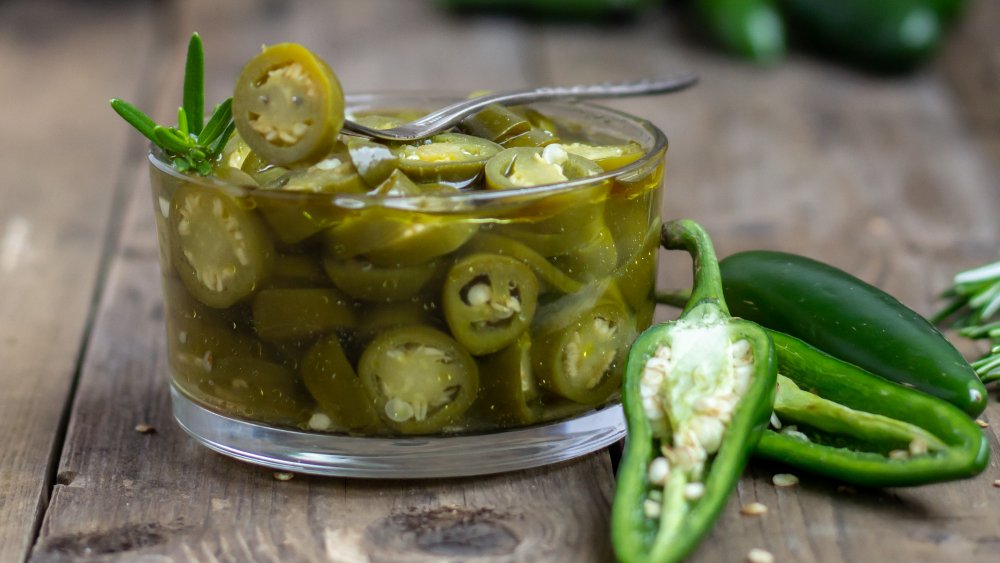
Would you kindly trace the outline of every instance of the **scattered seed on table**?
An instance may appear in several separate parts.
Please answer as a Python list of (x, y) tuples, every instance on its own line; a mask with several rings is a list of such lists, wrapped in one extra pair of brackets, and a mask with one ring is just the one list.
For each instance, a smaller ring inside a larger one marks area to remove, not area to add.
[(996, 480), (993, 482), (993, 486), (997, 488), (1000, 488), (1000, 480)]
[(772, 478), (772, 482), (775, 486), (780, 487), (791, 487), (797, 485), (799, 481), (798, 477), (792, 474), (781, 473), (775, 474)]
[(273, 479), (280, 481), (288, 481), (294, 478), (294, 474), (290, 472), (279, 472), (273, 472)]
[(741, 508), (741, 514), (745, 515), (752, 516), (762, 515), (766, 513), (768, 509), (764, 504), (757, 502), (753, 502), (745, 505)]
[(753, 548), (747, 553), (746, 560), (751, 563), (774, 563), (775, 559), (772, 553), (766, 550), (759, 548)]
[(985, 428), (989, 427), (989, 423), (987, 421), (980, 419), (976, 419), (975, 421), (977, 425), (981, 427), (981, 428)]
[(154, 433), (157, 431), (153, 426), (143, 423), (135, 425), (134, 430), (139, 433), (146, 434)]

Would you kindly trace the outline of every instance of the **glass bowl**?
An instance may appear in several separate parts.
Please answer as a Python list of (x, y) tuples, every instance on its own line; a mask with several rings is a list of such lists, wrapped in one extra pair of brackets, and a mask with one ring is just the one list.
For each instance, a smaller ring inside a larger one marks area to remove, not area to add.
[[(595, 144), (639, 143), (644, 155), (619, 169), (557, 184), (506, 190), (447, 190), (414, 196), (388, 196), (369, 192), (321, 193), (250, 187), (242, 176), (200, 177), (178, 173), (154, 150), (149, 157), (159, 242), (174, 416), (198, 442), (229, 456), (277, 469), (336, 476), (400, 478), (475, 475), (544, 465), (592, 452), (621, 439), (625, 433), (618, 392), (628, 345), (652, 320), (666, 136), (647, 120), (591, 104), (544, 103), (532, 107), (557, 123), (563, 138), (579, 137)], [(348, 111), (357, 116), (376, 111), (433, 109), (456, 100), (454, 96), (422, 94), (373, 94), (348, 97)], [(475, 313), (485, 305), (504, 312), (485, 321)]]

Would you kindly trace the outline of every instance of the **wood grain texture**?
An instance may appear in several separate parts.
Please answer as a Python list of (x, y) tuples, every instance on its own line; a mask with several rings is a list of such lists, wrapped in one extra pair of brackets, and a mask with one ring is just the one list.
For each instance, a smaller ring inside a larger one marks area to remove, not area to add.
[[(52, 561), (91, 557), (126, 559), (140, 557), (218, 561), (432, 561), (449, 560), (502, 561), (602, 561), (611, 557), (607, 531), (613, 478), (607, 452), (548, 468), (473, 479), (426, 481), (369, 481), (297, 477), (291, 481), (277, 482), (270, 471), (226, 459), (195, 444), (172, 422), (165, 378), (166, 368), (155, 232), (143, 161), (138, 160), (128, 169), (128, 180), (136, 186), (130, 200), (82, 371), (53, 496), (32, 559)], [(204, 33), (209, 67), (217, 72), (208, 88), (220, 92), (260, 41), (294, 38), (323, 52), (339, 53), (360, 41), (367, 22), (400, 31), (372, 46), (359, 62), (334, 63), (347, 89), (391, 88), (402, 79), (413, 89), (441, 88), (438, 78), (445, 76), (456, 91), (524, 81), (514, 36), (504, 27), (470, 24), (463, 33), (448, 34), (451, 25), (421, 5), (402, 3), (357, 3), (329, 5), (317, 4), (274, 7), (266, 3), (245, 11), (236, 23), (223, 20), (231, 5), (191, 3), (183, 6), (178, 17), (220, 32)], [(441, 69), (430, 68), (406, 46), (428, 32), (435, 50), (457, 40), (468, 47), (440, 56)], [(154, 434), (138, 433), (134, 428), (141, 423), (157, 428)], [(162, 96), (177, 98), (177, 88), (167, 86)], [(386, 75), (387, 64), (402, 66)]]
[[(721, 255), (748, 248), (765, 247), (803, 253), (836, 264), (889, 291), (924, 314), (956, 270), (993, 258), (1000, 235), (1000, 119), (995, 119), (1000, 86), (990, 69), (995, 69), (994, 2), (975, 1), (955, 40), (932, 68), (907, 78), (879, 79), (796, 55), (780, 67), (762, 71), (702, 49), (673, 12), (653, 11), (640, 21), (618, 26), (528, 24), (495, 17), (452, 18), (433, 9), (430, 2), (371, 0), (365, 2), (187, 1), (156, 5), (113, 2), (91, 5), (8, 2), (0, 6), (0, 61), (37, 94), (21, 108), (0, 107), (0, 117), (34, 142), (0, 136), (0, 157), (11, 171), (0, 194), (0, 370), (0, 424), (13, 439), (0, 450), (0, 561), (22, 559), (43, 511), (46, 515), (31, 555), (33, 560), (268, 561), (603, 561), (611, 559), (607, 523), (614, 483), (608, 454), (602, 453), (548, 468), (480, 478), (424, 481), (372, 481), (302, 477), (277, 482), (271, 472), (213, 454), (184, 435), (170, 416), (155, 234), (141, 143), (105, 109), (106, 97), (125, 93), (166, 120), (180, 99), (183, 48), (190, 30), (202, 31), (208, 58), (210, 100), (225, 97), (243, 62), (264, 42), (298, 40), (328, 57), (348, 92), (403, 89), (453, 91), (616, 79), (692, 68), (704, 78), (698, 89), (668, 97), (623, 100), (608, 104), (649, 118), (671, 137), (663, 215), (698, 219), (710, 229)], [(752, 547), (767, 548), (781, 561), (993, 561), (1000, 546), (1000, 445), (1000, 407), (994, 399), (985, 416), (994, 453), (988, 470), (973, 480), (911, 489), (859, 490), (803, 475), (798, 487), (777, 489), (770, 478), (787, 468), (754, 462), (711, 534), (690, 559), (694, 561), (741, 561)], [(671, 255), (662, 261), (662, 285), (685, 285), (689, 263)], [(78, 367), (90, 298), (100, 275), (107, 275), (82, 363)], [(63, 445), (59, 424), (75, 370), (80, 373)], [(63, 148), (66, 160), (41, 162), (34, 140)], [(770, 508), (765, 516), (742, 516), (740, 506), (757, 501)], [(91, 111), (63, 104), (68, 92), (101, 108)], [(46, 483), (46, 464), (61, 445), (55, 483)], [(69, 114), (78, 117), (58, 141), (50, 136)], [(69, 176), (84, 166), (108, 171), (104, 176)], [(103, 56), (97, 77), (78, 73)], [(54, 31), (38, 38), (26, 31), (55, 23)], [(116, 242), (106, 263), (100, 261), (104, 241)], [(110, 145), (86, 142), (97, 132), (112, 140)], [(137, 433), (136, 424), (149, 424), (156, 432)]]
[(119, 6), (115, 22), (77, 2), (3, 2), (0, 9), (0, 88), (5, 94), (0, 113), (4, 134), (0, 136), (0, 276), (0, 422), (5, 437), (0, 456), (0, 561), (14, 561), (26, 556), (48, 500), (51, 469), (61, 446), (64, 416), (87, 329), (94, 293), (100, 277), (105, 242), (113, 221), (117, 190), (116, 171), (123, 160), (137, 157), (138, 151), (126, 150), (126, 133), (106, 104), (112, 94), (143, 97), (134, 77), (141, 75), (141, 65), (149, 62), (151, 12), (146, 2)]

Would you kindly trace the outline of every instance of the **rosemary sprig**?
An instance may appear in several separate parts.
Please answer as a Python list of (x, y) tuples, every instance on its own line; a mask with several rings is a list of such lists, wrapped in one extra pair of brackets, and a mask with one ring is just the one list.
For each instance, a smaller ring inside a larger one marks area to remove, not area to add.
[(989, 340), (990, 350), (984, 356), (971, 364), (984, 382), (1000, 381), (1000, 261), (992, 263), (958, 273), (954, 278), (952, 286), (943, 295), (949, 302), (930, 320), (939, 323), (953, 316), (952, 327), (958, 330), (959, 335), (975, 340)]
[(194, 32), (189, 42), (186, 61), (183, 94), (183, 105), (178, 110), (177, 127), (169, 127), (158, 124), (136, 107), (120, 99), (111, 99), (110, 105), (121, 117), (166, 153), (174, 167), (181, 172), (194, 171), (203, 176), (211, 174), (212, 166), (234, 130), (232, 115), (232, 99), (228, 98), (215, 107), (206, 123), (204, 119), (204, 52), (200, 36)]

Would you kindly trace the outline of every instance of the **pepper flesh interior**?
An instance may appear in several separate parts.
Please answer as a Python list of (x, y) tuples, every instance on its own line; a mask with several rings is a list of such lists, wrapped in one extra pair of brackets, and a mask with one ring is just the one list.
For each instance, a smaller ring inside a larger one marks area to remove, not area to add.
[(421, 421), (438, 409), (453, 401), (459, 389), (448, 366), (455, 361), (447, 352), (435, 347), (414, 344), (400, 347), (388, 351), (378, 378), (382, 392), (388, 399), (385, 405), (386, 417), (396, 422), (404, 422), (411, 419)]
[(882, 453), (891, 459), (904, 459), (945, 450), (948, 446), (935, 435), (913, 424), (876, 414), (858, 410), (827, 400), (801, 388), (791, 379), (779, 374), (777, 390), (774, 406), (774, 417), (778, 422), (777, 428), (783, 433), (804, 441), (811, 441), (808, 435), (801, 431), (806, 428), (833, 437), (855, 437), (866, 443), (885, 445), (895, 443), (896, 449)]
[(676, 505), (697, 500), (704, 492), (702, 480), (707, 462), (719, 449), (740, 399), (750, 386), (754, 361), (752, 347), (746, 339), (733, 339), (727, 323), (703, 319), (688, 321), (681, 319), (644, 365), (640, 385), (643, 408), (654, 434), (660, 441), (662, 455), (653, 459), (648, 468), (650, 483), (655, 487), (664, 487), (663, 506), (655, 499), (645, 504), (647, 516), (654, 518), (663, 513), (667, 518), (681, 514)]

